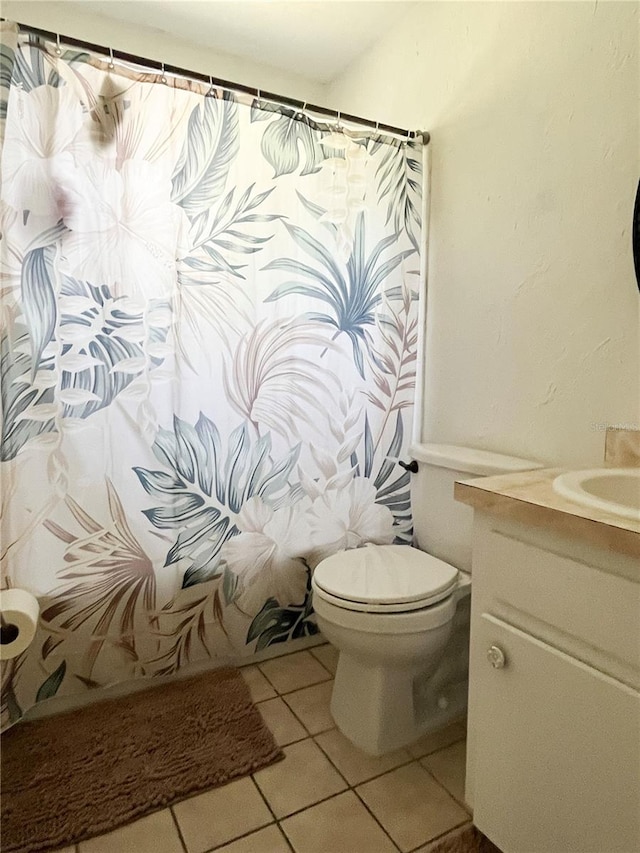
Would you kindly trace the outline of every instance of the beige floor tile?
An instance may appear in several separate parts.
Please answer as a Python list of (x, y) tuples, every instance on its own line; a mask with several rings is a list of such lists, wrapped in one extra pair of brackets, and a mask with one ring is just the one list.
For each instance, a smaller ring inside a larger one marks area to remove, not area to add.
[(386, 772), (400, 765), (411, 761), (411, 756), (403, 749), (394, 751), (379, 757), (371, 757), (354, 746), (337, 728), (314, 737), (316, 741), (340, 772), (352, 786), (357, 785)]
[(392, 771), (358, 787), (357, 792), (403, 852), (409, 851), (460, 824), (468, 821), (468, 815), (419, 764), (413, 763)]
[(291, 745), (284, 749), (286, 759), (254, 773), (254, 778), (278, 819), (314, 804), (325, 798), (344, 790), (347, 785), (319, 748), (310, 738)]
[(352, 791), (348, 791), (282, 821), (282, 827), (297, 853), (357, 853), (394, 853), (395, 847), (386, 834)]
[(311, 654), (315, 656), (334, 676), (336, 672), (339, 654), (338, 650), (329, 643), (310, 649)]
[(265, 722), (273, 734), (278, 745), (283, 746), (308, 737), (308, 733), (290, 709), (282, 698), (277, 697), (260, 703), (258, 709), (262, 715)]
[(327, 680), (331, 677), (321, 663), (306, 650), (266, 661), (259, 664), (259, 668), (279, 693), (286, 693)]
[(461, 741), (438, 751), (421, 760), (421, 762), (435, 777), (460, 803), (464, 803), (464, 797), (466, 766), (466, 741)]
[(137, 853), (182, 853), (182, 845), (172, 816), (168, 808), (146, 816), (132, 823), (100, 836), (80, 842), (79, 847), (80, 853)]
[(255, 664), (247, 667), (241, 667), (241, 673), (250, 690), (252, 700), (257, 703), (274, 697), (278, 694)]
[(256, 832), (235, 841), (230, 844), (216, 850), (215, 853), (290, 853), (290, 848), (277, 825), (273, 824)]
[(304, 725), (309, 733), (314, 735), (335, 727), (335, 723), (330, 710), (330, 704), (334, 681), (331, 680), (287, 694), (283, 699)]
[(173, 809), (189, 853), (201, 853), (259, 828), (273, 821), (273, 818), (251, 778), (244, 777), (217, 788), (175, 804)]
[(426, 755), (448, 746), (456, 742), (466, 738), (466, 720), (456, 721), (441, 729), (436, 730), (425, 735), (418, 740), (406, 747), (409, 753), (415, 758), (421, 758)]

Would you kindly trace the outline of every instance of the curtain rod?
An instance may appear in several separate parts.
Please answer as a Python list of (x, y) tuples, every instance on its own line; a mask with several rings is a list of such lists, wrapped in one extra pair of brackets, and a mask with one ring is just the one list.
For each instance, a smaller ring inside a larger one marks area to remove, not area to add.
[[(380, 131), (409, 139), (422, 139), (423, 144), (429, 144), (430, 134), (425, 131), (412, 131), (350, 114), (305, 102), (245, 85), (224, 80), (169, 64), (161, 64), (161, 73), (167, 73), (211, 84), (218, 88), (255, 96), (259, 99), (298, 110), (328, 117)], [(59, 44), (62, 42), (68, 45), (103, 54), (107, 57), (119, 60), (158, 71), (158, 61), (121, 51), (17, 22), (20, 30)], [(0, 21), (8, 20), (0, 17)]]

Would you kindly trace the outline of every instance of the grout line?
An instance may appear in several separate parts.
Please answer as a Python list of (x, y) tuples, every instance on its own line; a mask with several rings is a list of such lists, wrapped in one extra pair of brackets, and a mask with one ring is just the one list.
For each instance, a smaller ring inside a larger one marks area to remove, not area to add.
[(313, 655), (313, 648), (322, 648), (325, 645), (329, 645), (327, 643), (308, 649), (317, 662), (328, 672), (329, 672), (332, 678), (335, 678), (335, 672), (332, 672), (324, 662), (314, 654)]
[[(277, 696), (280, 695), (277, 689), (274, 684), (273, 684), (265, 673), (260, 669), (260, 665), (259, 664), (255, 664), (256, 668), (265, 679), (271, 688), (275, 691)], [(280, 659), (278, 658), (273, 658), (276, 659)], [(273, 698), (275, 697), (270, 697)]]
[[(358, 792), (357, 787), (367, 784), (372, 781), (407, 766), (414, 764), (422, 768), (429, 776), (433, 777), (437, 784), (441, 788), (459, 805), (469, 814), (468, 808), (454, 797), (443, 784), (438, 781), (428, 769), (421, 764), (421, 760), (412, 757), (407, 761), (377, 775), (353, 785), (344, 776), (321, 744), (316, 742), (315, 737), (312, 737), (314, 741), (326, 757), (329, 762), (349, 786), (347, 789), (353, 791), (367, 811), (368, 811), (394, 845), (398, 851), (401, 849), (383, 825), (375, 814), (368, 806)], [(435, 839), (428, 839), (420, 844), (417, 849), (429, 843)], [(466, 820), (446, 832), (449, 832), (469, 822)], [(471, 820), (471, 814), (468, 819)]]
[[(286, 709), (292, 714), (294, 718), (302, 727), (305, 732), (303, 737), (294, 739), (293, 741), (284, 745), (278, 744), (281, 748), (297, 742), (314, 737), (327, 731), (330, 731), (336, 728), (335, 724), (331, 727), (318, 732), (312, 733), (300, 716), (296, 713), (295, 709), (290, 706), (285, 697), (285, 696), (298, 691), (292, 691), (283, 695), (279, 695), (270, 699), (261, 700), (261, 702), (253, 702), (257, 706), (268, 701), (273, 701), (273, 699), (281, 699), (284, 704)], [(319, 682), (320, 685), (328, 682)], [(313, 686), (317, 685), (309, 685)], [(307, 688), (299, 688), (303, 689)]]
[[(411, 756), (408, 759), (389, 769), (383, 771), (356, 783), (349, 783), (341, 772), (341, 774), (345, 780), (349, 784), (349, 788), (355, 791), (356, 787), (367, 784), (370, 782), (396, 770), (418, 761)], [(322, 744), (316, 742), (316, 738), (328, 731), (334, 731), (338, 729), (335, 726), (334, 728), (321, 732), (316, 735), (312, 736), (314, 740), (330, 762), (334, 767), (340, 773), (337, 766), (333, 761), (327, 751), (323, 748)]]
[(211, 848), (207, 849), (206, 853), (213, 853), (213, 851), (217, 850), (240, 839), (245, 838), (269, 826), (277, 825), (277, 819), (268, 801), (255, 780), (253, 774), (251, 774), (247, 777), (239, 777), (242, 778), (250, 778), (267, 808), (272, 818), (273, 819), (262, 826), (254, 828), (231, 839), (228, 839), (224, 842)]
[(363, 806), (382, 830), (383, 832), (397, 850), (402, 851), (399, 845), (384, 826), (379, 819), (359, 794), (357, 790), (353, 788), (353, 792)]
[(269, 682), (280, 698), (305, 689), (327, 683), (329, 681), (334, 680), (333, 676), (325, 670), (328, 674), (327, 677), (295, 688), (282, 691), (278, 691), (276, 687), (270, 682)]
[[(311, 737), (314, 743), (326, 758), (329, 763), (336, 771), (343, 780), (348, 787), (352, 791), (353, 787), (349, 782), (344, 775), (339, 769), (328, 753), (323, 748), (315, 739), (315, 737)], [(327, 731), (334, 731), (331, 729)]]
[(279, 698), (284, 699), (282, 700), (287, 701), (283, 698), (299, 692), (328, 683), (334, 679), (330, 678), (307, 685), (303, 687), (296, 688), (293, 690), (288, 690), (281, 693), (278, 693), (274, 696), (269, 696), (258, 700), (252, 699), (254, 704), (259, 704)]
[[(322, 747), (322, 746), (313, 739), (313, 741), (325, 756), (328, 761), (345, 782), (348, 786), (347, 790), (353, 792), (381, 828), (384, 833), (390, 840), (397, 850), (401, 850), (375, 815), (362, 800), (355, 788), (355, 786), (351, 784), (341, 772), (330, 756)], [(345, 793), (345, 791), (341, 791), (340, 793)]]
[(268, 697), (263, 699), (257, 700), (251, 700), (253, 701), (255, 705), (259, 705), (280, 698), (277, 694), (276, 696)]
[(173, 806), (172, 805), (168, 807), (171, 815), (179, 837), (184, 853), (189, 853), (187, 846), (180, 827), (176, 816), (173, 810)]
[(258, 700), (254, 698), (253, 693), (246, 679), (242, 678), (249, 689), (251, 701), (255, 704), (258, 704), (265, 701), (269, 701), (270, 699), (277, 698), (278, 695), (276, 690), (263, 673), (258, 669), (257, 665), (253, 665), (262, 677), (266, 680), (268, 685), (273, 691), (275, 695), (271, 696), (267, 696), (263, 698)]
[(296, 853), (288, 837), (282, 828), (268, 800), (252, 774), (251, 778), (266, 806), (273, 817), (276, 824), (287, 845), (292, 853)]
[(281, 744), (277, 743), (278, 746), (283, 750), (295, 744), (299, 744), (305, 740), (311, 739), (311, 735), (310, 737), (307, 732), (305, 735), (301, 737), (295, 738), (294, 740), (290, 741), (285, 744)]
[(207, 848), (206, 853), (212, 853), (224, 847), (237, 841), (251, 836), (252, 834), (270, 826), (276, 825), (276, 821), (270, 821), (270, 822), (261, 826), (257, 827), (225, 841), (220, 844), (218, 844), (211, 848)]
[[(452, 746), (467, 738), (466, 732), (460, 735), (460, 737), (456, 737), (453, 741), (429, 750), (423, 754), (419, 756), (415, 756), (416, 760), (420, 761)], [(410, 743), (409, 747), (406, 747), (407, 751), (409, 751)]]
[(296, 688), (291, 690), (285, 690), (279, 693), (279, 695), (283, 696), (287, 695), (304, 690), (324, 684), (334, 680), (332, 675), (327, 672), (327, 677), (312, 682)]
[(464, 829), (473, 825), (471, 819), (470, 819), (448, 829), (444, 832), (423, 843), (412, 849), (409, 853), (414, 853), (423, 849), (427, 844), (431, 847), (438, 844), (443, 841), (448, 840), (452, 840)]
[[(284, 744), (281, 744), (276, 741), (278, 746), (283, 750), (295, 744), (301, 743), (303, 741), (311, 738), (311, 737), (302, 723), (301, 723), (296, 716), (296, 721), (300, 723), (305, 733), (300, 737), (296, 737), (292, 740)], [(295, 718), (295, 713), (294, 715), (292, 711), (292, 713)], [(275, 740), (275, 733), (274, 738)]]
[[(329, 754), (322, 748), (321, 744), (317, 744), (328, 760), (336, 770), (345, 780), (349, 786), (349, 790), (353, 792), (358, 799), (380, 827), (384, 833), (389, 839), (396, 849), (401, 850), (384, 826), (363, 800), (356, 789), (356, 786), (349, 783), (332, 760)], [(379, 776), (385, 775), (383, 772)], [(379, 777), (371, 777), (375, 779)], [(391, 770), (385, 772), (392, 772)], [(372, 781), (371, 779), (365, 781)]]
[[(271, 807), (266, 797), (262, 792), (258, 783), (252, 776), (253, 782), (256, 787), (259, 791), (269, 810), (278, 823), (300, 813), (319, 805), (340, 795), (352, 788), (342, 774), (327, 755), (329, 762), (347, 787), (315, 802), (294, 811), (289, 814), (284, 815), (280, 818), (275, 818), (275, 813)], [(325, 756), (326, 754), (319, 744), (315, 744), (314, 738), (310, 736), (295, 743), (302, 743), (306, 740), (309, 740), (316, 745)]]
[(438, 785), (443, 790), (448, 794), (448, 796), (468, 814), (471, 815), (469, 808), (464, 802), (459, 800), (435, 775), (429, 768), (422, 764), (422, 760), (419, 760), (418, 763)]
[[(346, 778), (340, 771), (327, 752), (314, 739), (314, 742), (326, 757), (329, 762), (344, 780), (348, 786), (348, 790), (353, 792), (358, 799), (380, 827), (384, 833), (389, 839), (396, 849), (400, 851), (399, 847), (376, 816), (362, 799), (354, 786), (350, 784)], [(345, 793), (344, 791), (340, 793)]]
[(315, 807), (316, 806), (326, 802), (346, 792), (351, 788), (344, 788), (317, 801), (309, 804), (283, 816), (276, 821), (281, 823), (292, 817), (296, 816)]
[(277, 825), (281, 835), (284, 839), (287, 845), (292, 853), (296, 853), (295, 849), (293, 845), (282, 826), (280, 822), (278, 822)]
[(327, 731), (330, 731), (336, 728), (335, 722), (330, 728), (324, 729), (318, 732), (312, 733), (301, 717), (296, 713), (295, 709), (291, 707), (284, 697), (281, 697), (285, 705), (302, 726), (307, 733), (309, 738), (314, 738), (314, 737)]
[(259, 794), (273, 818), (273, 822), (277, 822), (278, 818), (276, 817), (275, 813), (272, 808), (265, 795), (262, 791), (258, 783), (254, 777), (254, 774), (251, 774), (250, 777), (253, 783)]
[[(258, 668), (262, 675), (276, 692), (278, 696), (281, 696), (325, 682), (334, 678), (334, 674), (329, 671), (315, 656), (311, 655), (314, 661), (319, 664), (324, 671), (328, 674), (328, 678), (324, 678), (295, 688), (291, 690), (280, 691), (261, 668), (261, 663), (267, 663), (271, 660), (282, 660), (289, 656), (285, 654), (270, 659), (254, 665)], [(291, 654), (301, 654), (304, 652), (311, 654), (310, 649), (305, 649)]]
[[(273, 820), (263, 826), (246, 832), (208, 850), (207, 853), (213, 853), (226, 845), (246, 837), (268, 826), (277, 825), (291, 852), (296, 853), (288, 836), (282, 824), (287, 819), (298, 815), (345, 793), (350, 790), (355, 794), (359, 801), (381, 829), (397, 851), (402, 850), (361, 796), (356, 788), (403, 767), (413, 764), (419, 766), (459, 805), (467, 812), (467, 807), (462, 805), (429, 770), (421, 764), (421, 759), (416, 759), (412, 757), (407, 761), (355, 785), (350, 784), (338, 768), (329, 755), (315, 739), (317, 735), (303, 738), (292, 743), (300, 743), (305, 740), (310, 740), (319, 748), (329, 763), (344, 781), (346, 788), (292, 812), (278, 819), (266, 796), (251, 773), (250, 777), (271, 815)], [(433, 844), (445, 838), (466, 826), (472, 824), (472, 818), (470, 814), (464, 821), (449, 828), (445, 832), (421, 842), (413, 851), (416, 851), (428, 844)], [(180, 838), (185, 850), (188, 853), (186, 846), (178, 827)], [(177, 821), (170, 807), (173, 818), (177, 826)]]
[[(300, 724), (303, 728), (306, 733), (306, 737), (299, 740), (312, 739), (313, 736), (305, 725), (299, 717), (295, 713), (292, 709), (289, 708), (292, 714), (295, 718)], [(298, 742), (300, 741), (295, 741)]]

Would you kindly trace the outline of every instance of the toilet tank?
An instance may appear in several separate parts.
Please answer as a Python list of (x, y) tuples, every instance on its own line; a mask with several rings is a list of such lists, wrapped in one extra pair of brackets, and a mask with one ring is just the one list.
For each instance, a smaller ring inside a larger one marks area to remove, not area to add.
[(472, 448), (452, 445), (424, 443), (411, 445), (410, 451), (412, 458), (418, 462), (418, 472), (412, 475), (411, 488), (415, 544), (421, 549), (468, 573), (471, 569), (473, 508), (454, 500), (454, 485), (455, 481), (535, 469), (543, 466), (533, 461)]

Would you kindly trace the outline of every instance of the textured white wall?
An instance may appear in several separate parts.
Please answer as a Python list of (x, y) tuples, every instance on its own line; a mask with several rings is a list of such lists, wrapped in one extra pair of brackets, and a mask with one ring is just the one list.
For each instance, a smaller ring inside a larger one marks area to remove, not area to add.
[(399, 24), (329, 87), (327, 105), (398, 125), (432, 131), (432, 193), (427, 370), (424, 439), (470, 445), (572, 466), (600, 462), (605, 438), (592, 424), (617, 423), (640, 424), (640, 299), (633, 274), (630, 241), (632, 209), (639, 169), (639, 89), (638, 4), (621, 2), (485, 3), (425, 2)]
[(3, 0), (1, 6), (2, 16), (8, 19), (77, 38), (169, 64), (211, 75), (215, 77), (321, 105), (323, 101), (324, 85), (300, 75), (294, 75), (259, 61), (254, 61), (173, 37), (155, 28), (163, 22), (150, 18), (147, 26), (134, 25), (96, 14), (90, 7), (82, 8), (82, 3), (48, 2), (24, 0)]

